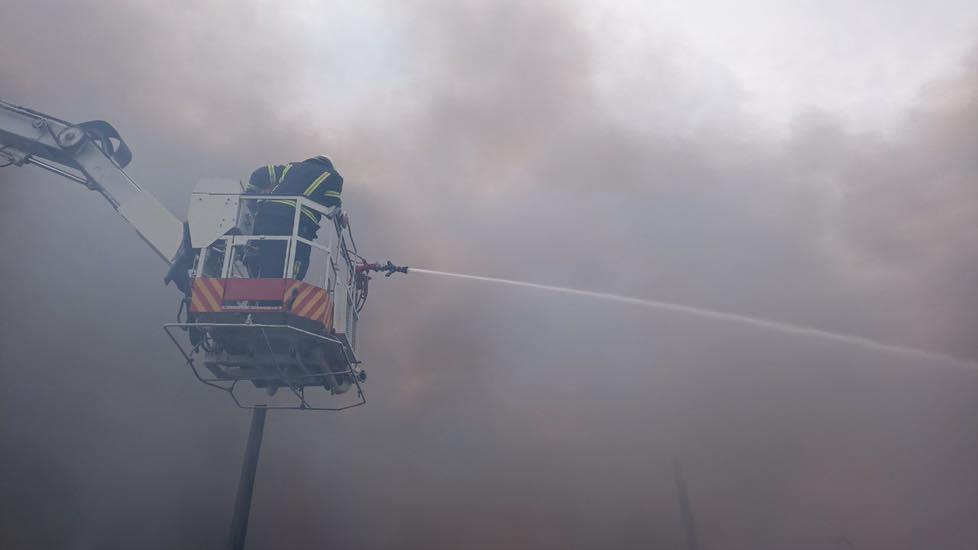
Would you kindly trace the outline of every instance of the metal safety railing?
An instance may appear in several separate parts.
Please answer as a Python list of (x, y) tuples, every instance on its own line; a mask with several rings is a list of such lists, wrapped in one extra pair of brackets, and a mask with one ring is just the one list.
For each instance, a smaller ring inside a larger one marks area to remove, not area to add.
[[(281, 242), (284, 250), (280, 271), (275, 272), (272, 278), (297, 278), (295, 268), (300, 246), (309, 247), (310, 255), (307, 264), (308, 272), (302, 281), (326, 290), (336, 307), (333, 325), (344, 334), (349, 346), (356, 349), (358, 317), (355, 306), (353, 261), (350, 257), (341, 225), (337, 221), (341, 212), (338, 206), (324, 206), (303, 196), (279, 195), (259, 195), (235, 193), (208, 193), (208, 195), (233, 197), (238, 203), (234, 229), (214, 240), (209, 246), (202, 248), (192, 269), (192, 277), (209, 277), (225, 279), (251, 278), (246, 258), (253, 260), (258, 254), (264, 254), (259, 243)], [(293, 209), (290, 229), (287, 234), (275, 235), (254, 233), (255, 218), (268, 201), (281, 201), (290, 203)], [(303, 212), (313, 212), (320, 216), (319, 234), (315, 240), (300, 235)]]

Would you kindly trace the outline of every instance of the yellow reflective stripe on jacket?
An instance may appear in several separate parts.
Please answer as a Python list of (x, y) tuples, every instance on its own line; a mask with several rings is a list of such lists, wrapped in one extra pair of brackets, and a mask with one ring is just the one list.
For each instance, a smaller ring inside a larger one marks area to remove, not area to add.
[(275, 170), (275, 166), (269, 163), (266, 167), (268, 175), (269, 180), (269, 188), (276, 184)]
[(286, 175), (293, 165), (290, 163), (285, 166), (285, 167), (281, 175), (278, 180), (279, 185), (285, 179)]
[(313, 222), (318, 224), (319, 220), (315, 217), (315, 213), (311, 210), (306, 207), (302, 207), (301, 211), (303, 215), (307, 216)]
[(324, 192), (324, 197), (330, 197), (339, 199), (341, 195), (342, 194), (338, 191), (328, 191)]
[(303, 194), (307, 196), (311, 196), (323, 181), (328, 178), (331, 174), (328, 170), (314, 180), (306, 189)]
[[(303, 206), (301, 209), (302, 214), (308, 217), (312, 221), (318, 223), (318, 221), (315, 216), (315, 212), (307, 207)], [(283, 199), (270, 199), (266, 202), (272, 202), (285, 205), (295, 209), (295, 201)]]
[(279, 199), (270, 199), (266, 202), (270, 202), (282, 204), (286, 205), (290, 207), (295, 207), (295, 201), (293, 200)]

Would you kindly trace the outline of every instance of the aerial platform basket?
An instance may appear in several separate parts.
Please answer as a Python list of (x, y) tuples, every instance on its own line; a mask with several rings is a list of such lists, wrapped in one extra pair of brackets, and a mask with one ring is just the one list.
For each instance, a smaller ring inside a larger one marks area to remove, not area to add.
[[(342, 410), (366, 403), (362, 384), (366, 377), (356, 356), (358, 315), (357, 272), (344, 232), (347, 222), (339, 207), (326, 207), (302, 197), (241, 194), (238, 182), (204, 181), (193, 194), (189, 214), (191, 248), (196, 252), (188, 269), (188, 291), (180, 312), (187, 317), (163, 326), (200, 382), (227, 392), (239, 407), (288, 408), (322, 410)], [(255, 215), (268, 201), (289, 201), (294, 212), (290, 234), (259, 234), (254, 231)], [(319, 235), (311, 240), (300, 236), (300, 217), (312, 212), (321, 217)], [(254, 268), (258, 255), (271, 253), (282, 265), (272, 273), (256, 273)], [(298, 269), (304, 251), (308, 258), (305, 269)]]

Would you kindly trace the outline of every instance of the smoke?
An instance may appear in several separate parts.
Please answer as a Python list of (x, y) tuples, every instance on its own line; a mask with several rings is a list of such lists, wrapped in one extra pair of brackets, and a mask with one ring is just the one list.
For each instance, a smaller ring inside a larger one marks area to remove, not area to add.
[[(978, 59), (965, 58), (956, 72), (925, 86), (893, 133), (865, 133), (829, 112), (801, 113), (783, 137), (772, 137), (746, 114), (738, 81), (718, 67), (701, 66), (691, 75), (671, 37), (652, 33), (636, 43), (563, 3), (431, 2), (282, 6), (247, 2), (66, 4), (43, 0), (6, 7), (0, 30), (0, 61), (0, 97), (71, 120), (107, 119), (117, 126), (136, 154), (128, 173), (180, 215), (198, 177), (244, 177), (257, 165), (329, 152), (346, 178), (345, 197), (361, 249), (377, 259), (682, 303), (976, 359), (976, 144)], [(362, 329), (369, 405), (342, 415), (282, 414), (269, 417), (249, 533), (251, 547), (449, 548), (682, 547), (683, 533), (673, 490), (671, 458), (681, 457), (704, 548), (825, 548), (843, 537), (858, 548), (974, 547), (975, 447), (967, 419), (978, 412), (974, 374), (905, 358), (624, 307), (410, 276), (373, 285)], [(2, 372), (0, 547), (210, 548), (224, 541), (248, 423), (245, 414), (193, 379), (159, 327), (176, 313), (176, 292), (161, 285), (160, 263), (96, 195), (33, 170), (0, 170)]]

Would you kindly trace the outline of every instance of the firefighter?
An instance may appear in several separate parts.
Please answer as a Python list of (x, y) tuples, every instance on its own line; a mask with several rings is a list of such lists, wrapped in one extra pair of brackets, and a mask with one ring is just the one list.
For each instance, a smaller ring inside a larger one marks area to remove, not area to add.
[[(304, 161), (280, 165), (269, 165), (256, 169), (250, 177), (246, 192), (258, 194), (289, 195), (303, 196), (326, 207), (339, 205), (344, 180), (327, 157), (321, 155)], [(250, 276), (264, 278), (292, 277), (300, 280), (304, 278), (309, 264), (311, 248), (308, 244), (298, 243), (291, 274), (282, 274), (287, 252), (286, 241), (257, 241), (258, 254), (247, 263)], [(296, 205), (294, 200), (278, 199), (260, 200), (255, 217), (254, 234), (267, 235), (291, 235)], [(298, 236), (311, 241), (316, 240), (321, 214), (307, 207), (302, 207), (300, 217)]]

